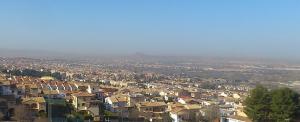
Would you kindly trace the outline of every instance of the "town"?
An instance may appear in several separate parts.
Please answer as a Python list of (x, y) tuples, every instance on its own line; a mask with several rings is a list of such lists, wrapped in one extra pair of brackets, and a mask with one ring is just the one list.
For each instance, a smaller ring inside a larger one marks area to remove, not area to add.
[[(160, 63), (160, 60), (152, 61), (140, 61), (134, 62), (126, 60), (118, 60), (118, 63), (114, 62), (110, 63), (92, 63), (83, 61), (53, 60), (26, 58), (3, 58), (1, 60), (0, 97), (1, 105), (0, 109), (2, 118), (9, 120), (21, 121), (52, 121), (56, 122), (73, 121), (101, 121), (105, 122), (122, 121), (136, 121), (172, 122), (193, 121), (239, 121), (248, 122), (250, 120), (244, 112), (244, 107), (243, 102), (251, 90), (257, 83), (251, 79), (246, 79), (242, 77), (235, 79), (228, 79), (224, 76), (216, 77), (211, 76), (201, 77), (194, 75), (198, 73), (203, 74), (207, 69), (213, 74), (220, 72), (250, 72), (253, 67), (242, 68), (238, 69), (233, 67), (224, 69), (226, 65), (223, 68), (211, 67), (207, 64), (204, 66), (197, 63), (180, 65)], [(171, 70), (164, 74), (163, 69)], [(256, 72), (260, 72), (259, 68), (254, 68)]]

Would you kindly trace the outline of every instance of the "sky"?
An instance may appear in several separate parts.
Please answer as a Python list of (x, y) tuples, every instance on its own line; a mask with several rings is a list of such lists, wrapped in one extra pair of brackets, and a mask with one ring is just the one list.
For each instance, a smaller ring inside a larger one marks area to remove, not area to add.
[(247, 56), (289, 58), (300, 58), (300, 0), (283, 0), (279, 1), (275, 0), (25, 0), (0, 0), (0, 49), (38, 50), (62, 52), (69, 52), (87, 54), (130, 54), (138, 52), (141, 53), (159, 55), (205, 55), (228, 56)]

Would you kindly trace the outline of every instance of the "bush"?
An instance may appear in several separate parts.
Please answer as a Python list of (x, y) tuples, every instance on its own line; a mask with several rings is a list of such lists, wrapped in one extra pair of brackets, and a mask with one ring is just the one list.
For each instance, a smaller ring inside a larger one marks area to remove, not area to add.
[(47, 117), (47, 113), (43, 110), (42, 110), (38, 112), (37, 116), (40, 117)]

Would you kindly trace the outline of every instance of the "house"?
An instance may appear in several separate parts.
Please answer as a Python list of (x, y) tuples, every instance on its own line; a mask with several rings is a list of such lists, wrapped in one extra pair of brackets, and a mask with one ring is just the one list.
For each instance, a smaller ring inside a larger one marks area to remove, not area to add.
[(205, 100), (201, 102), (201, 105), (205, 106), (209, 106), (213, 104), (213, 102), (211, 101), (207, 101)]
[(87, 92), (80, 92), (72, 94), (72, 101), (73, 105), (77, 111), (84, 111), (93, 116), (95, 121), (100, 119), (99, 116), (99, 109), (100, 101), (95, 99), (95, 95), (93, 94), (91, 94)]
[(16, 99), (14, 95), (0, 95), (0, 112), (5, 113), (9, 111), (7, 110), (14, 108), (14, 107), (16, 104)]
[(85, 92), (88, 91), (89, 86), (79, 84), (78, 87), (79, 91)]
[(79, 89), (78, 90), (78, 85), (76, 83), (72, 82), (67, 82), (69, 83), (65, 83), (65, 86), (66, 90), (73, 91), (78, 91)]
[(103, 101), (104, 102), (105, 102), (105, 98), (108, 97), (112, 96), (114, 94), (119, 90), (115, 88), (103, 87), (102, 87), (98, 90), (100, 91), (95, 93), (97, 98), (98, 99)]
[(93, 86), (89, 85), (88, 86), (87, 92), (95, 94), (96, 93), (100, 91), (100, 88), (96, 85), (91, 85)]
[(52, 89), (50, 85), (46, 83), (45, 84), (43, 80), (38, 86), (40, 90), (51, 90)]
[(130, 101), (129, 99), (130, 103), (129, 105), (132, 106), (136, 104), (136, 103), (145, 102), (146, 101), (146, 97), (144, 95), (138, 93), (134, 94), (131, 94), (130, 97)]
[(65, 91), (66, 89), (66, 87), (63, 82), (56, 82), (57, 88), (59, 91)]
[(64, 91), (72, 91), (72, 87), (71, 86), (68, 82), (65, 82), (61, 85), (64, 87)]
[(80, 93), (76, 93), (72, 94), (72, 101), (75, 108), (75, 109), (80, 110), (87, 110), (87, 106), (89, 106), (88, 103), (89, 105), (89, 101), (91, 101), (94, 96), (95, 95), (85, 92), (78, 92)]
[(200, 104), (200, 102), (195, 99), (187, 97), (181, 97), (183, 98), (178, 98), (178, 102), (182, 104)]
[(231, 96), (235, 99), (240, 99), (241, 97), (239, 94), (235, 93)]
[(97, 99), (103, 101), (101, 102), (106, 102), (104, 101), (106, 97), (104, 91), (102, 89), (98, 89), (100, 90), (94, 92), (95, 95)]
[(89, 101), (89, 106), (87, 106), (87, 110), (89, 114), (90, 114), (94, 117), (94, 121), (96, 121), (100, 120), (100, 115), (99, 111), (100, 113), (100, 108), (99, 107), (101, 102), (98, 100), (93, 100)]
[(190, 91), (191, 97), (197, 99), (203, 98), (202, 97), (201, 92), (197, 91)]
[(56, 82), (54, 81), (52, 81), (48, 83), (48, 87), (49, 86), (51, 90), (58, 90), (58, 86)]
[(136, 105), (136, 106), (138, 110), (140, 113), (140, 117), (142, 117), (148, 120), (153, 121), (162, 121), (166, 118), (165, 117), (169, 116), (168, 113), (168, 105), (166, 103), (162, 102), (142, 102), (137, 104)]
[(177, 96), (172, 94), (167, 94), (169, 95), (164, 96), (164, 100), (167, 101), (175, 101), (179, 98)]
[(101, 80), (100, 82), (104, 84), (110, 84), (110, 80)]
[(122, 117), (127, 117), (125, 118), (129, 117), (131, 109), (134, 107), (130, 106), (130, 97), (127, 95), (113, 95), (115, 96), (107, 97), (105, 100), (106, 109), (107, 109), (112, 112), (116, 115)]
[(226, 97), (230, 96), (229, 93), (222, 92), (218, 94), (220, 95), (218, 96), (222, 97)]
[(113, 96), (105, 98), (106, 107), (109, 111), (114, 112), (118, 112), (119, 107), (120, 108), (129, 106), (130, 103), (129, 100), (128, 96), (124, 95), (117, 95)]
[(10, 87), (10, 82), (8, 81), (0, 81), (0, 95), (11, 95), (12, 93), (12, 91)]
[(39, 90), (37, 85), (35, 84), (26, 84), (25, 87), (25, 94), (30, 97), (37, 97), (39, 94)]
[(39, 79), (46, 81), (50, 81), (54, 80), (54, 78), (49, 76), (44, 76)]
[(46, 109), (46, 102), (44, 98), (42, 97), (31, 97), (27, 98), (23, 98), (22, 103), (23, 104), (27, 107), (25, 108), (31, 109), (29, 110), (34, 110), (36, 112), (44, 111), (45, 113)]
[(190, 97), (191, 95), (191, 94), (188, 90), (182, 89), (177, 89), (179, 90), (175, 90), (175, 95), (179, 97)]
[(153, 97), (149, 100), (152, 102), (164, 102), (164, 100), (165, 102), (164, 97)]
[(66, 97), (65, 93), (61, 93), (57, 90), (43, 90), (45, 91), (41, 91), (42, 96), (46, 98), (57, 99), (62, 99)]
[(127, 84), (126, 82), (124, 86), (126, 87), (130, 87), (133, 86), (131, 87), (137, 86), (137, 83), (135, 82), (127, 82)]
[(193, 104), (195, 105), (188, 105), (180, 106), (176, 106), (174, 109), (173, 107), (170, 113), (170, 117), (172, 118), (172, 122), (190, 121), (199, 121), (199, 120), (201, 116), (201, 111), (200, 113), (201, 106), (199, 105)]
[(230, 117), (225, 117), (221, 118), (220, 122), (252, 122), (249, 118), (245, 117), (237, 116), (228, 116)]
[(17, 96), (23, 96), (25, 93), (25, 86), (21, 84), (16, 84), (16, 90), (15, 88), (16, 92), (15, 91), (16, 95)]
[[(220, 121), (223, 122), (251, 122), (251, 121), (245, 113), (244, 110), (244, 106), (241, 104), (237, 104), (234, 109), (233, 106), (228, 104), (226, 105), (224, 105), (220, 106), (221, 110), (221, 116), (223, 116)], [(229, 107), (224, 107), (224, 106), (228, 106)]]

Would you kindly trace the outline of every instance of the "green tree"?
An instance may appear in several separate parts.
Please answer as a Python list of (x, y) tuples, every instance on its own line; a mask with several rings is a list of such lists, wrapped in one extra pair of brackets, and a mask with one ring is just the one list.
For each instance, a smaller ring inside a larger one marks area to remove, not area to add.
[(51, 74), (51, 76), (58, 80), (62, 80), (63, 79), (62, 76), (59, 72), (55, 72)]
[(68, 114), (70, 114), (75, 111), (75, 109), (72, 103), (72, 98), (68, 103), (66, 100), (66, 110)]
[(245, 103), (246, 107), (245, 108), (245, 112), (249, 118), (253, 120), (255, 122), (266, 122), (270, 121), (270, 116), (271, 108), (270, 110), (271, 98), (270, 93), (267, 88), (264, 87), (260, 85), (258, 85), (255, 89), (251, 90), (250, 95), (246, 98)]
[(78, 113), (72, 113), (74, 114), (70, 114), (66, 116), (67, 122), (84, 122), (84, 117)]
[(291, 121), (296, 117), (296, 114), (299, 108), (298, 109), (299, 101), (299, 94), (298, 94), (290, 89), (288, 88), (279, 88), (281, 89), (273, 90), (272, 93), (271, 109), (272, 111), (271, 116), (273, 120), (278, 122)]

